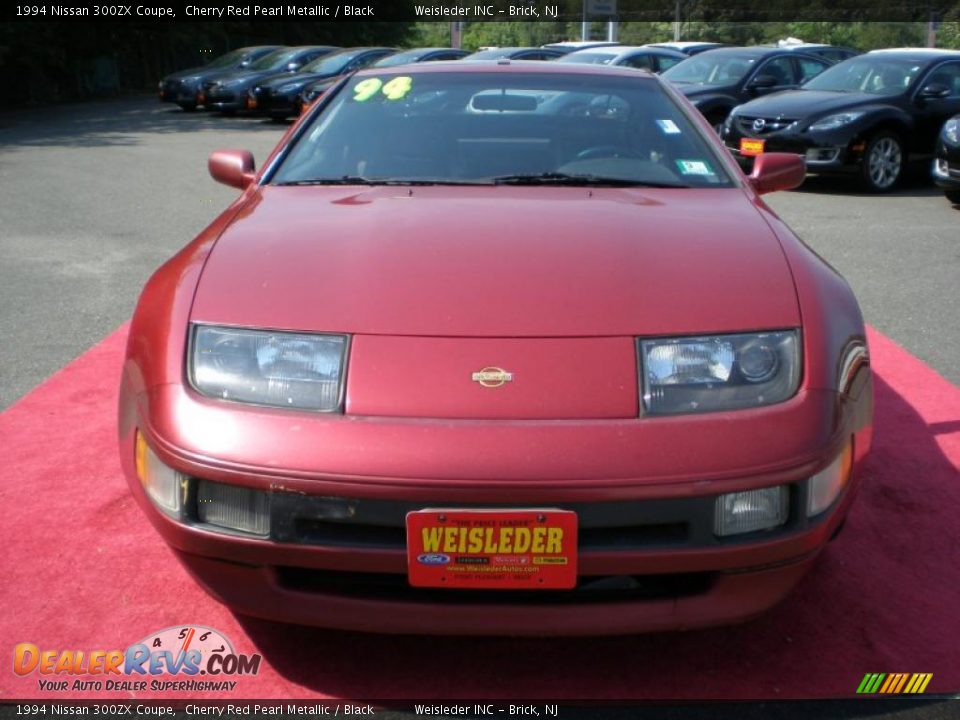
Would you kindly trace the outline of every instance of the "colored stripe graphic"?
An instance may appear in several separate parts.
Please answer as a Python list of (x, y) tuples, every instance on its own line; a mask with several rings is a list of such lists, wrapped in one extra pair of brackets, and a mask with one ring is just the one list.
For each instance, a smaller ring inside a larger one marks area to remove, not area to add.
[(932, 678), (933, 673), (894, 673), (890, 674), (882, 673), (866, 673), (856, 691), (857, 694), (923, 694)]

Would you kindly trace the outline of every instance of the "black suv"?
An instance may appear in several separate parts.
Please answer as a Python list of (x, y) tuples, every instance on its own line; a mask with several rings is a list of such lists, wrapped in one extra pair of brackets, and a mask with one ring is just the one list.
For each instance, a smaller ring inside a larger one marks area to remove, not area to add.
[(662, 76), (682, 91), (715, 128), (719, 132), (731, 109), (758, 96), (799, 87), (803, 83), (833, 65), (831, 61), (794, 50), (765, 47), (733, 47), (706, 51), (681, 62), (664, 72)]
[(902, 175), (907, 159), (930, 159), (944, 121), (960, 111), (960, 51), (921, 49), (878, 50), (843, 61), (805, 84), (801, 89), (755, 100), (735, 108), (721, 135), (724, 142), (746, 168), (760, 152), (792, 152), (804, 155), (810, 172), (857, 172), (868, 189), (881, 193), (894, 187)]

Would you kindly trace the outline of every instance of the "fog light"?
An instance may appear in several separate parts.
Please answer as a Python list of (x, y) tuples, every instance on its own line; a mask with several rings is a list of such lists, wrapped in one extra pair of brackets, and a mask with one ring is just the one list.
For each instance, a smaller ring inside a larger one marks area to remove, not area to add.
[(160, 511), (178, 520), (183, 506), (182, 499), (186, 486), (186, 477), (161, 462), (148, 445), (142, 433), (138, 429), (135, 441), (135, 459), (136, 473), (148, 496)]
[(809, 162), (833, 162), (837, 160), (842, 148), (815, 148), (806, 151), (806, 160)]
[(715, 534), (719, 536), (728, 536), (772, 528), (785, 524), (788, 514), (788, 494), (785, 485), (768, 488), (725, 494), (718, 497), (715, 506)]
[(848, 481), (852, 467), (852, 442), (848, 442), (841, 453), (828, 467), (816, 474), (809, 481), (808, 490), (807, 516), (811, 517), (822, 512), (832, 505)]
[(233, 485), (202, 481), (198, 485), (197, 502), (198, 517), (204, 523), (242, 532), (263, 536), (268, 535), (270, 530), (270, 509), (269, 498), (266, 492)]

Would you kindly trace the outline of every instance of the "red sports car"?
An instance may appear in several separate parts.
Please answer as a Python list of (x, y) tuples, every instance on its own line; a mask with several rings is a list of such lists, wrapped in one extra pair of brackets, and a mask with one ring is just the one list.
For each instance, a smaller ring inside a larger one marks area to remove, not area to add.
[(854, 498), (872, 436), (872, 386), (862, 317), (848, 283), (793, 235), (759, 196), (800, 184), (805, 169), (798, 155), (763, 154), (746, 178), (695, 109), (657, 76), (601, 66), (500, 62), (487, 64), (438, 63), (366, 70), (342, 81), (294, 125), (258, 173), (249, 153), (227, 149), (209, 158), (212, 176), (243, 191), (238, 200), (149, 280), (132, 320), (119, 407), (120, 452), (130, 487), (147, 516), (202, 586), (238, 612), (299, 623), (372, 631), (463, 634), (599, 634), (693, 627), (744, 620), (781, 600), (839, 529)]

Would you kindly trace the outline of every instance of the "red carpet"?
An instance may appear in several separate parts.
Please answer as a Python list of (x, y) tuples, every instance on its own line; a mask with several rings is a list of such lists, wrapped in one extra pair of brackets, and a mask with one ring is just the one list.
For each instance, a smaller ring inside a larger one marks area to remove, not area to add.
[[(960, 544), (960, 390), (879, 333), (870, 336), (877, 387), (875, 446), (868, 480), (843, 533), (793, 595), (777, 609), (749, 625), (708, 631), (595, 640), (470, 640), (368, 636), (287, 626), (235, 617), (190, 581), (128, 496), (116, 457), (114, 425), (117, 383), (126, 328), (122, 328), (0, 415), (0, 438), (5, 470), (0, 478), (0, 506), (5, 511), (0, 562), (0, 700), (41, 696), (36, 673), (21, 679), (10, 670), (14, 645), (29, 641), (45, 649), (122, 649), (153, 631), (182, 623), (215, 627), (232, 639), (237, 651), (264, 655), (260, 675), (241, 679), (233, 697), (460, 698), (676, 698), (808, 698), (852, 695), (865, 672), (933, 672), (928, 694), (960, 691)], [(130, 694), (67, 692), (46, 697), (125, 697)]]

